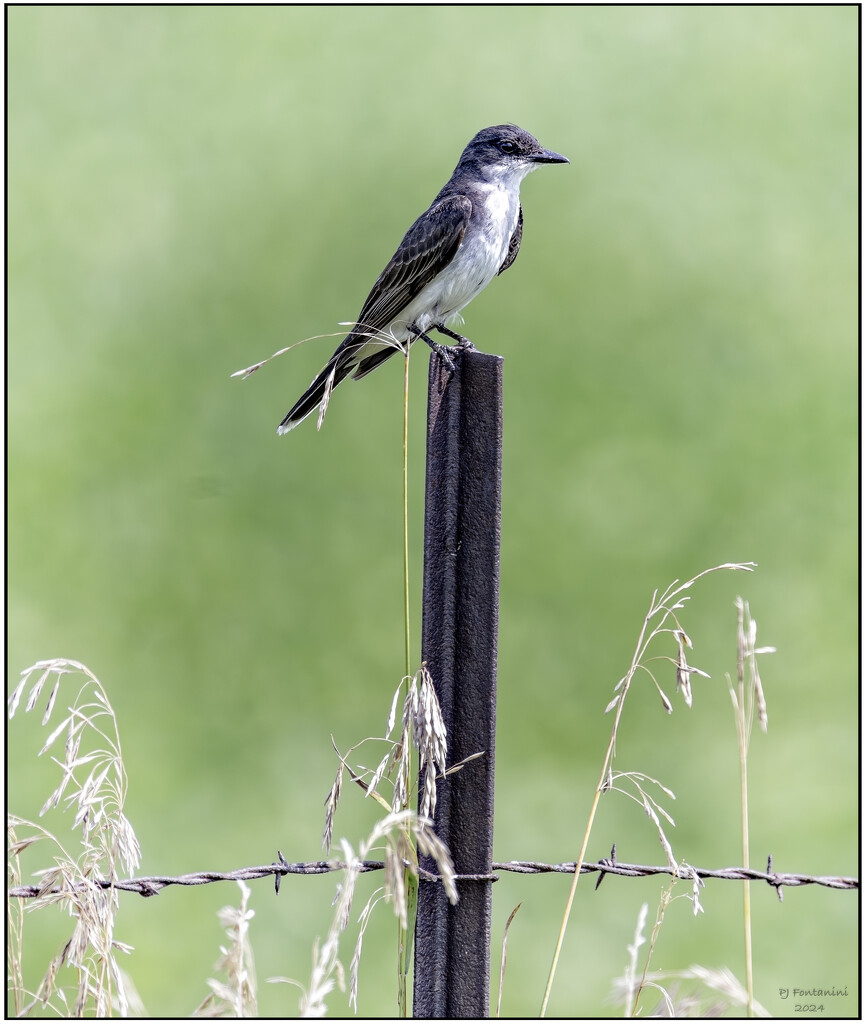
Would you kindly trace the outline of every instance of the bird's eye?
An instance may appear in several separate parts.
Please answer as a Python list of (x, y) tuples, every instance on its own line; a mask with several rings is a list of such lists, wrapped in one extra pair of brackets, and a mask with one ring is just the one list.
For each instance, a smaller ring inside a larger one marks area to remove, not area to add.
[(515, 143), (509, 140), (505, 140), (500, 142), (500, 149), (505, 153), (509, 154), (514, 152), (516, 148)]

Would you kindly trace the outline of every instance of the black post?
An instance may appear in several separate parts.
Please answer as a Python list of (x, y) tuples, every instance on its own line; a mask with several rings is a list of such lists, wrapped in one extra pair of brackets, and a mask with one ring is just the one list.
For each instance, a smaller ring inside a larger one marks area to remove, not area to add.
[[(502, 358), (469, 350), (460, 354), (451, 373), (437, 357), (430, 360), (428, 414), (423, 603), (422, 654), (432, 676), (447, 731), (448, 767), (479, 751), (484, 755), (439, 783), (434, 831), (450, 848), (457, 874), (490, 875), (492, 862), (502, 443)], [(458, 881), (459, 903), (451, 907), (440, 882), (419, 882), (415, 953), (414, 1014), (416, 1018), (477, 1018), (489, 1016), (490, 937), (492, 900), (492, 881)], [(422, 867), (436, 872), (435, 862), (422, 857)]]

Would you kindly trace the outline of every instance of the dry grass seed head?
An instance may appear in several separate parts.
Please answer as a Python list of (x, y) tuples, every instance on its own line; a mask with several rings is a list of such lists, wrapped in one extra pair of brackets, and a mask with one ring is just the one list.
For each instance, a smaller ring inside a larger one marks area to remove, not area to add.
[(230, 940), (229, 947), (220, 946), (221, 957), (215, 963), (215, 970), (225, 974), (225, 979), (207, 979), (211, 992), (194, 1013), (198, 1017), (253, 1017), (257, 1015), (256, 983), (252, 946), (249, 940), (249, 926), (255, 912), (248, 909), (251, 889), (240, 880), (241, 899), (239, 907), (230, 905), (223, 907), (218, 913), (219, 922)]
[(676, 663), (676, 691), (681, 690), (687, 707), (692, 707), (693, 700), (690, 682), (690, 673), (685, 652), (685, 641), (690, 646), (690, 642), (683, 630), (676, 630), (675, 634), (678, 646), (678, 655)]
[(330, 852), (332, 841), (335, 814), (341, 793), (344, 766), (341, 759), (333, 784), (325, 801), (325, 822), (322, 839), (322, 845), (326, 852)]
[(359, 970), (363, 941), (367, 926), (371, 918), (372, 910), (385, 896), (384, 889), (379, 888), (371, 896), (362, 910), (358, 919), (359, 929), (354, 951), (349, 970), (349, 1004), (357, 1013), (357, 1002), (359, 982)]
[(447, 756), (447, 733), (432, 679), (424, 662), (421, 668), (421, 683), (418, 704), (418, 715), (415, 728), (415, 741), (419, 754), (420, 768), (426, 767), (424, 790), (421, 808), (421, 816), (430, 817), (435, 811), (437, 795), (436, 790), (436, 776), (438, 772), (445, 773)]
[[(767, 705), (758, 666), (758, 655), (775, 653), (776, 648), (772, 646), (757, 647), (757, 623), (751, 616), (748, 602), (744, 601), (741, 597), (737, 597), (735, 603), (737, 611), (737, 674), (740, 691), (746, 698), (746, 707), (749, 713), (749, 719), (756, 712), (758, 724), (764, 733), (768, 730), (768, 716)], [(745, 682), (746, 666), (748, 671), (748, 684), (746, 689)], [(734, 707), (739, 707), (734, 693)], [(750, 723), (747, 732), (750, 734)]]
[[(54, 678), (41, 724), (47, 725), (66, 677), (85, 676), (62, 721), (51, 731), (39, 754), (47, 753), (65, 732), (63, 759), (54, 758), (63, 773), (59, 784), (42, 807), (42, 815), (58, 807), (62, 800), (75, 809), (71, 828), (80, 831), (80, 853), (73, 857), (49, 831), (30, 825), (55, 844), (61, 853), (54, 867), (36, 873), (40, 878), (39, 895), (28, 905), (30, 910), (49, 904), (64, 902), (74, 920), (73, 933), (61, 952), (51, 961), (39, 989), (39, 999), (46, 1006), (53, 996), (68, 1005), (64, 991), (56, 988), (58, 969), (66, 962), (78, 970), (78, 983), (72, 1013), (105, 1016), (117, 1009), (124, 1016), (128, 1010), (124, 979), (115, 956), (132, 948), (113, 939), (118, 893), (95, 884), (92, 879), (116, 877), (118, 860), (131, 875), (140, 862), (140, 848), (132, 826), (123, 813), (127, 784), (115, 714), (99, 680), (83, 664), (61, 658), (38, 662), (25, 671), (9, 702), (9, 714), (12, 718), (31, 679), (38, 673), (25, 704), (25, 711), (33, 710), (47, 682)], [(82, 782), (79, 772), (87, 765), (90, 771)], [(80, 753), (86, 739), (88, 749)]]
[(435, 862), (446, 893), (451, 904), (457, 904), (458, 896), (455, 877), (456, 873), (450, 853), (446, 845), (436, 834), (431, 827), (431, 822), (420, 818), (417, 823), (417, 839), (420, 852), (433, 858)]

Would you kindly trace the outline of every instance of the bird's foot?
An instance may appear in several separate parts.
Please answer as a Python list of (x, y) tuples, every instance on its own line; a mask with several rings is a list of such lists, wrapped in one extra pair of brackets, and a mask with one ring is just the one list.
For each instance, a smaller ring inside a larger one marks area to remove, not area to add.
[(433, 340), (424, 332), (417, 330), (415, 336), (425, 341), (436, 355), (445, 365), (451, 374), (455, 371), (455, 366), (453, 361), (453, 357), (459, 354), (459, 349), (455, 349), (441, 344)]
[(459, 349), (467, 351), (474, 351), (475, 347), (469, 339), (451, 330), (443, 325), (436, 325), (435, 329), (441, 333), (455, 340)]

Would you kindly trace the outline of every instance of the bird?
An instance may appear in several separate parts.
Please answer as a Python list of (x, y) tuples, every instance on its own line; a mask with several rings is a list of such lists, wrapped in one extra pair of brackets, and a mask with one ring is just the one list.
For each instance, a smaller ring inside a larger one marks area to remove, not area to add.
[[(533, 135), (511, 123), (483, 128), (467, 144), (451, 176), (425, 212), (411, 225), (393, 256), (375, 282), (351, 330), (316, 377), (279, 424), (277, 434), (287, 433), (319, 407), (319, 428), (333, 389), (350, 374), (358, 381), (399, 351), (405, 353), (412, 342), (421, 338), (453, 370), (452, 356), (473, 347), (471, 341), (449, 329), (447, 324), (498, 275), (513, 266), (522, 241), (523, 217), (519, 191), (524, 176), (544, 164), (570, 163), (565, 156), (542, 147)], [(428, 337), (432, 329), (458, 343), (448, 347)]]

